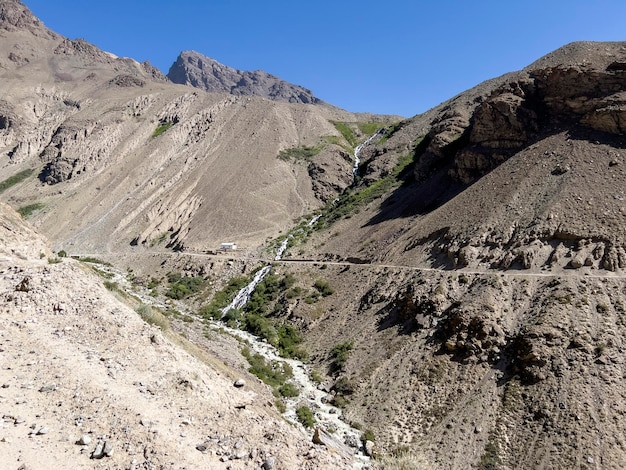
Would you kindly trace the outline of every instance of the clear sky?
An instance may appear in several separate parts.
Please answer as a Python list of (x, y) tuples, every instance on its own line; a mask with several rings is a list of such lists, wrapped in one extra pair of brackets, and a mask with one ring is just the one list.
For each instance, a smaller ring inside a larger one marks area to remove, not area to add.
[(556, 48), (576, 40), (626, 41), (626, 0), (536, 0), (514, 1), (490, 0), (398, 0), (394, 1), (348, 0), (128, 0), (24, 0), (25, 4), (50, 28), (71, 39), (82, 38), (109, 52), (141, 61), (148, 60), (165, 73), (182, 50), (195, 50), (224, 64), (242, 70), (263, 70), (311, 90), (319, 98), (350, 111), (413, 116), (485, 80), (523, 67)]

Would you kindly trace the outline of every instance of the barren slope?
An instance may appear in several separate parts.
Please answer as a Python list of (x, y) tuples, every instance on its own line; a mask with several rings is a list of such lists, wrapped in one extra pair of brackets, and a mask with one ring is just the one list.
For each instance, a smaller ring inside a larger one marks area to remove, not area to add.
[[(316, 279), (326, 280), (336, 292), (312, 305), (297, 298), (285, 310), (300, 323), (315, 361), (333, 377), (347, 400), (347, 417), (374, 429), (380, 453), (410, 449), (437, 468), (622, 468), (626, 460), (626, 443), (623, 438), (624, 378), (625, 241), (622, 233), (626, 220), (623, 189), (626, 183), (624, 110), (626, 43), (576, 43), (545, 57), (521, 72), (502, 76), (400, 125), (365, 150), (361, 184), (326, 213), (329, 220), (337, 219), (291, 255), (295, 258), (327, 260), (327, 265), (308, 263), (284, 265), (306, 285)], [(408, 155), (410, 164), (398, 175), (400, 187), (376, 193), (401, 158)], [(350, 341), (353, 346), (343, 367), (333, 366), (336, 347)]]
[[(29, 168), (35, 171), (28, 180), (4, 192), (2, 198), (16, 208), (36, 204), (43, 208), (33, 213), (31, 220), (52, 238), (54, 245), (76, 252), (129, 250), (133, 245), (214, 250), (222, 241), (233, 241), (245, 248), (254, 248), (290, 225), (293, 219), (312, 211), (351, 181), (351, 165), (342, 147), (328, 142), (323, 136), (341, 136), (329, 120), (355, 121), (363, 118), (326, 106), (279, 103), (260, 98), (210, 93), (172, 84), (149, 64), (114, 57), (81, 40), (70, 41), (46, 29), (20, 2), (7, 0), (1, 3), (4, 25), (0, 47), (1, 80), (0, 127), (0, 181)], [(315, 159), (325, 170), (310, 177), (308, 163), (298, 164), (277, 159), (279, 151), (299, 146), (323, 146)], [(31, 29), (21, 27), (22, 23), (35, 24)]]
[[(242, 370), (237, 371), (178, 338), (194, 356), (169, 341), (175, 337), (143, 322), (137, 314), (102, 286), (102, 280), (81, 263), (66, 259), (62, 263), (49, 264), (46, 243), (7, 206), (0, 203), (0, 297), (2, 301), (0, 316), (0, 449), (3, 468), (55, 469), (69, 468), (250, 468), (273, 462), (273, 468), (348, 468), (350, 463), (312, 444), (307, 436), (283, 420), (271, 405), (273, 398), (267, 389)], [(107, 442), (111, 455), (93, 455), (99, 442)], [(243, 375), (249, 385), (239, 389), (233, 386), (234, 380)], [(214, 347), (221, 341), (214, 337)]]

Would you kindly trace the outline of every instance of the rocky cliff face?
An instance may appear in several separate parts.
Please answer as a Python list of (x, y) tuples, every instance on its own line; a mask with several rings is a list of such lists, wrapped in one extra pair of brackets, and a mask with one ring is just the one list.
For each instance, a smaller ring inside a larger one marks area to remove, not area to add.
[[(338, 384), (352, 384), (345, 396), (348, 418), (373, 428), (381, 453), (409, 448), (436, 468), (621, 468), (626, 460), (625, 446), (609, 437), (606, 443), (597, 436), (618, 436), (625, 399), (623, 393), (623, 330), (626, 254), (624, 189), (626, 185), (624, 115), (626, 43), (578, 43), (564, 47), (523, 70), (482, 84), (422, 115), (394, 126), (363, 152), (362, 196), (366, 196), (381, 178), (388, 178), (399, 159), (412, 160), (397, 181), (397, 187), (335, 222), (327, 232), (316, 234), (301, 257), (328, 259), (328, 268), (309, 274), (314, 267), (290, 268), (296, 276), (323, 276), (338, 292), (312, 307), (299, 303), (289, 311), (307, 330), (307, 344), (320, 369), (325, 368)], [(333, 349), (352, 340), (350, 357), (339, 370), (333, 365)]]
[(224, 65), (212, 59), (194, 51), (184, 51), (179, 56), (170, 69), (167, 75), (170, 80), (175, 83), (189, 85), (209, 92), (228, 93), (235, 95), (251, 96), (258, 96), (281, 102), (308, 104), (323, 104), (321, 100), (313, 96), (312, 92), (300, 86), (291, 84), (277, 77), (262, 71), (240, 71)]

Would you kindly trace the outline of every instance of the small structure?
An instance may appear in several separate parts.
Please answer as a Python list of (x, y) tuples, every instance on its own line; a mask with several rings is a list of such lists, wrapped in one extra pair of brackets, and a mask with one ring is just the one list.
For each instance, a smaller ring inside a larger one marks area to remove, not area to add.
[(228, 242), (221, 243), (220, 250), (227, 251), (233, 251), (237, 250), (237, 246), (236, 243)]

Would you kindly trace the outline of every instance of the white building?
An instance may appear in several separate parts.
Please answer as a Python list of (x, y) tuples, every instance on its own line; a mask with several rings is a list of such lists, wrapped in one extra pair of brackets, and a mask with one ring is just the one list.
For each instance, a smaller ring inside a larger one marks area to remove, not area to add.
[(220, 244), (220, 250), (229, 251), (233, 251), (237, 250), (237, 246), (235, 243), (229, 242), (225, 242)]

